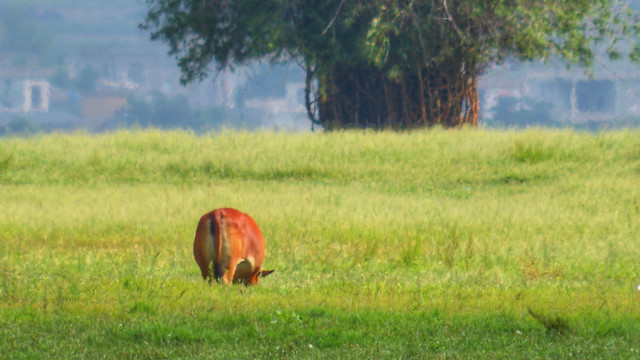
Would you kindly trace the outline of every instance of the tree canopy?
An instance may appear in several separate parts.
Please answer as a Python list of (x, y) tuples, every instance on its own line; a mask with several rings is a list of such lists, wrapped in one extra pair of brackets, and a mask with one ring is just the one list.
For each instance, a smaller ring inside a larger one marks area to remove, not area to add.
[(561, 58), (568, 62), (590, 66), (599, 50), (605, 50), (615, 59), (625, 53), (635, 60), (640, 59), (638, 40), (640, 29), (636, 14), (624, 3), (611, 0), (300, 0), (147, 0), (149, 11), (141, 27), (150, 32), (152, 40), (165, 41), (178, 62), (185, 83), (205, 78), (213, 68), (223, 69), (261, 59), (273, 62), (298, 61), (307, 70), (306, 107), (312, 121), (326, 128), (363, 127), (411, 128), (439, 124), (450, 127), (467, 123), (476, 124), (478, 116), (477, 76), (489, 65), (512, 58), (523, 60)]

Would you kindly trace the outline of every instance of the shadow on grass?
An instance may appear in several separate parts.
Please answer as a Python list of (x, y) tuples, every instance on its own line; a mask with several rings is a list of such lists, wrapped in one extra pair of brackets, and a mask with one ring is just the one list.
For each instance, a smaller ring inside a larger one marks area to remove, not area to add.
[(535, 311), (530, 308), (528, 310), (529, 315), (532, 317), (545, 328), (548, 334), (553, 335), (564, 335), (570, 332), (570, 328), (567, 320), (557, 315), (550, 315)]

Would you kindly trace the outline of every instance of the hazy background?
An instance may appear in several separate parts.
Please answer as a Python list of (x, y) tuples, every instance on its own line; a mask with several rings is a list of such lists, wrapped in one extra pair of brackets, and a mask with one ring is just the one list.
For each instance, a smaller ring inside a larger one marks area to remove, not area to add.
[[(162, 43), (150, 41), (148, 34), (137, 29), (146, 12), (145, 2), (136, 0), (1, 0), (0, 5), (0, 134), (81, 129), (100, 131), (130, 127), (187, 128), (202, 131), (223, 127), (255, 128), (260, 127), (304, 131), (310, 130), (311, 126), (303, 106), (304, 73), (297, 64), (274, 66), (257, 64), (214, 75), (202, 82), (185, 87), (179, 84), (179, 73), (174, 59), (167, 55), (167, 47)], [(564, 64), (519, 63), (511, 62), (490, 69), (480, 81), (481, 127), (525, 127), (530, 125), (581, 128), (595, 130), (640, 125), (640, 68), (625, 61), (611, 62), (600, 58), (590, 79), (580, 68), (567, 69)], [(640, 0), (632, 3), (637, 10)]]

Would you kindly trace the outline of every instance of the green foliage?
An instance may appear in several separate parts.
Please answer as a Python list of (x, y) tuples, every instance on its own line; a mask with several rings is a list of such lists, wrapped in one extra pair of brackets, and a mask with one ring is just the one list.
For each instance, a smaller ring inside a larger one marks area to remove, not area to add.
[(525, 142), (523, 141), (517, 141), (514, 145), (513, 156), (516, 161), (522, 162), (535, 163), (544, 161), (550, 159), (554, 155), (553, 151), (546, 147), (542, 141), (531, 142), (530, 140)]
[[(640, 247), (639, 198), (640, 134), (637, 130), (595, 134), (566, 131), (446, 131), (437, 129), (402, 133), (349, 131), (317, 134), (254, 133), (225, 131), (198, 136), (188, 132), (135, 131), (96, 135), (60, 134), (0, 140), (0, 353), (11, 358), (414, 358), (535, 359), (576, 357), (605, 359), (634, 358), (638, 356)], [(255, 287), (208, 285), (201, 280), (191, 249), (197, 218), (207, 211), (224, 205), (239, 208), (255, 217), (267, 241), (266, 266), (277, 270)]]
[[(117, 115), (113, 120), (115, 127), (151, 127), (167, 129), (190, 129), (196, 131), (209, 130), (222, 127), (222, 124), (228, 123), (230, 118), (241, 118), (240, 109), (230, 110), (223, 107), (214, 107), (196, 110), (192, 109), (186, 96), (181, 95), (173, 96), (167, 96), (159, 92), (154, 92), (148, 97), (129, 96), (128, 101), (128, 107)], [(261, 125), (254, 120), (244, 119), (232, 125), (240, 128), (243, 127), (254, 128)]]
[(283, 0), (222, 2), (211, 0), (198, 1), (148, 0), (149, 11), (141, 27), (151, 33), (151, 39), (165, 41), (178, 62), (184, 83), (205, 78), (212, 63), (219, 69), (266, 58), (273, 62), (299, 60), (306, 67), (308, 93), (316, 79), (315, 99), (307, 98), (307, 108), (313, 119), (326, 127), (380, 127), (383, 122), (392, 127), (402, 128), (439, 123), (446, 126), (458, 126), (462, 122), (474, 123), (477, 116), (475, 79), (488, 65), (511, 58), (525, 60), (561, 58), (568, 62), (590, 66), (597, 51), (604, 46), (612, 58), (622, 57), (621, 41), (631, 43), (632, 48), (627, 51), (632, 59), (637, 58), (638, 28), (632, 25), (638, 22), (638, 17), (615, 0), (529, 1), (496, 1), (454, 0), (434, 2), (430, 0), (372, 1), (309, 0), (293, 1)]
[[(511, 56), (526, 59), (546, 58), (560, 56), (570, 62), (577, 62), (588, 65), (593, 60), (595, 44), (607, 39), (611, 48), (626, 36), (634, 36), (635, 14), (627, 10), (623, 3), (608, 0), (590, 1), (505, 1), (481, 3), (466, 0), (450, 1), (437, 5), (430, 1), (302, 1), (294, 2), (273, 0), (265, 2), (248, 1), (224, 3), (213, 1), (192, 2), (186, 1), (150, 0), (147, 17), (142, 27), (151, 32), (152, 38), (166, 41), (178, 59), (187, 81), (205, 76), (208, 64), (214, 60), (219, 68), (267, 56), (277, 61), (286, 51), (301, 56), (308, 66), (320, 66), (324, 63), (335, 62), (356, 66), (371, 62), (382, 68), (395, 64), (406, 70), (415, 68), (416, 64), (448, 61), (454, 56), (463, 56), (479, 66)], [(619, 51), (612, 51), (615, 57), (621, 56)]]

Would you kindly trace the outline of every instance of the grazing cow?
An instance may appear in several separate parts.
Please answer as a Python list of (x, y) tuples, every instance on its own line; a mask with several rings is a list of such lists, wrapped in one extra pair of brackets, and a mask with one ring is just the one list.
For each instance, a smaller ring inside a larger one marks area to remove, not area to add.
[(257, 284), (260, 276), (264, 277), (270, 274), (273, 270), (266, 271), (261, 269), (265, 254), (264, 240), (261, 232), (257, 224), (250, 216), (232, 208), (222, 208), (210, 212), (202, 216), (198, 224), (194, 241), (194, 257), (201, 271), (202, 277), (210, 282), (214, 279), (219, 282), (220, 277), (225, 284), (242, 281), (246, 285)]

